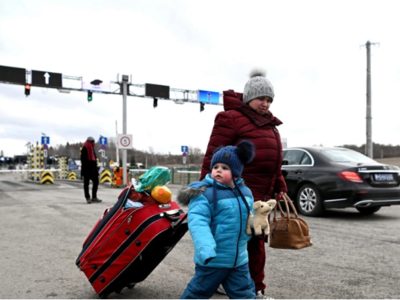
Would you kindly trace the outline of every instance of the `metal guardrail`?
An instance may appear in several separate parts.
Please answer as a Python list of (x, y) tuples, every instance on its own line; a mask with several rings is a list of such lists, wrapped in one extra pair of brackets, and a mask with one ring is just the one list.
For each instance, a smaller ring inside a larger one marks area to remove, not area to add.
[[(201, 171), (191, 170), (184, 170), (172, 168), (169, 168), (171, 175), (171, 179), (170, 184), (178, 184), (185, 185), (195, 181), (199, 180)], [(0, 173), (14, 173), (33, 172), (37, 172), (39, 173), (45, 171), (49, 171), (54, 172), (54, 177), (56, 181), (58, 179), (57, 172), (61, 172), (62, 169), (16, 169), (12, 170), (0, 170)], [(129, 169), (129, 181), (131, 181), (133, 177), (137, 182), (140, 176), (144, 174), (149, 169)], [(77, 180), (81, 179), (80, 172), (81, 171), (75, 170)], [(113, 174), (111, 170), (111, 176)], [(68, 175), (67, 177), (64, 179), (68, 179)]]
[[(191, 183), (191, 182), (199, 180), (201, 171), (182, 170), (173, 168), (169, 168), (169, 169), (171, 173), (171, 179), (170, 183), (173, 184), (178, 184), (185, 185)], [(132, 178), (135, 178), (136, 181), (138, 181), (140, 176), (144, 174), (148, 169), (130, 169), (130, 176), (129, 180), (131, 181)]]
[(15, 169), (11, 170), (0, 170), (0, 173), (5, 173), (28, 172), (38, 172), (49, 171), (54, 172), (61, 171), (61, 169)]

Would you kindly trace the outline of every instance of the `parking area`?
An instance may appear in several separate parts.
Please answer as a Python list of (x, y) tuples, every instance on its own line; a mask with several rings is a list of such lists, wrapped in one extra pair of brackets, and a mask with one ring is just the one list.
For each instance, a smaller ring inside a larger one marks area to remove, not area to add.
[[(1, 240), (0, 249), (1, 281), (0, 298), (94, 299), (98, 298), (84, 275), (75, 265), (75, 260), (80, 252), (83, 242), (104, 209), (113, 205), (121, 191), (104, 184), (100, 186), (98, 195), (104, 202), (89, 205), (85, 203), (81, 181), (58, 181), (53, 185), (42, 185), (32, 182), (21, 181), (3, 177), (0, 181), (0, 230)], [(400, 257), (399, 253), (400, 241), (400, 206), (383, 207), (375, 215), (365, 216), (352, 209), (329, 211), (326, 216), (319, 218), (303, 217), (308, 222), (314, 246), (300, 250), (289, 250), (267, 249), (266, 279), (268, 296), (277, 299), (353, 299), (400, 298)], [(189, 231), (164, 260), (145, 281), (138, 284), (131, 290), (123, 290), (121, 294), (112, 294), (107, 298), (124, 299), (174, 299), (179, 298), (194, 273), (193, 248)], [(170, 185), (174, 200), (180, 186)], [(227, 297), (216, 294), (213, 298), (227, 299)]]

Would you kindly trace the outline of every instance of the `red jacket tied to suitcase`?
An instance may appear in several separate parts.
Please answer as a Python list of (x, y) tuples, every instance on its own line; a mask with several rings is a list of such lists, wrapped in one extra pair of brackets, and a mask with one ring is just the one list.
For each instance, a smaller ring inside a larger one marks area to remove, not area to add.
[(186, 215), (176, 202), (170, 202), (166, 204), (155, 203), (133, 208), (124, 208), (129, 195), (134, 191), (132, 184), (122, 192), (117, 203), (113, 207), (106, 210), (89, 235), (83, 245), (83, 249), (75, 264), (83, 271), (96, 292), (100, 297), (104, 297), (113, 292), (119, 292), (125, 287), (132, 288), (135, 284), (144, 280), (157, 266), (188, 230)]

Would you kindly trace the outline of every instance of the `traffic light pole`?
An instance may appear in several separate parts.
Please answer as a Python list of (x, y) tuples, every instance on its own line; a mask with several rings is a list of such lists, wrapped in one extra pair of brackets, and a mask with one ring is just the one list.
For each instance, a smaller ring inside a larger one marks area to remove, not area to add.
[[(89, 102), (93, 100), (93, 93), (109, 94), (114, 95), (122, 95), (121, 83), (119, 82), (110, 81), (110, 84), (119, 85), (119, 89), (114, 91), (104, 91), (90, 90), (81, 88), (54, 86), (50, 85), (46, 86), (28, 83), (29, 79), (26, 79), (32, 76), (31, 71), (22, 69), (25, 73), (25, 78), (24, 82), (20, 81), (9, 81), (11, 80), (0, 76), (0, 83), (18, 85), (25, 85), (25, 94), (30, 96), (31, 88), (34, 87), (39, 87), (43, 88), (56, 89), (60, 92), (65, 93), (69, 93), (73, 91), (83, 92), (87, 93)], [(167, 100), (175, 102), (176, 104), (193, 103), (200, 103), (198, 97), (198, 90), (193, 90), (174, 88), (170, 87), (169, 90), (176, 96), (167, 98), (157, 97), (157, 100)], [(148, 96), (144, 93), (131, 92), (127, 87), (127, 96), (131, 96), (143, 98), (150, 98), (154, 100), (154, 96)], [(127, 78), (126, 85), (137, 90), (145, 90), (145, 84), (138, 84), (128, 83), (128, 76), (124, 74)], [(62, 80), (73, 80), (82, 82), (82, 77), (65, 75), (62, 75)], [(205, 103), (208, 105), (224, 105), (221, 103)], [(17, 69), (19, 68), (0, 66), (0, 68)], [(95, 85), (98, 80), (94, 80), (93, 83)], [(222, 94), (218, 95), (221, 99)]]
[[(122, 75), (122, 81), (123, 103), (123, 134), (127, 134), (127, 94), (128, 76), (126, 75)], [(127, 182), (127, 149), (122, 149), (123, 159), (122, 157), (123, 173), (123, 181), (122, 186), (125, 187)]]
[[(0, 77), (0, 83), (21, 85), (25, 85), (25, 94), (26, 96), (30, 95), (31, 86), (33, 86), (57, 89), (61, 92), (68, 93), (72, 91), (87, 92), (89, 102), (93, 100), (93, 93), (97, 93), (119, 95), (123, 94), (123, 134), (127, 134), (127, 96), (131, 96), (145, 98), (152, 98), (155, 104), (160, 99), (173, 101), (177, 104), (192, 103), (200, 103), (200, 111), (204, 110), (205, 103), (199, 102), (198, 95), (199, 91), (195, 90), (180, 89), (168, 87), (169, 88), (168, 97), (157, 97), (149, 96), (145, 93), (145, 94), (128, 91), (128, 87), (141, 90), (146, 89), (146, 84), (135, 84), (129, 83), (129, 75), (122, 75), (122, 82), (109, 82), (112, 84), (119, 84), (119, 89), (112, 92), (110, 91), (100, 91), (60, 86), (46, 86), (34, 84), (28, 84), (27, 76), (32, 76), (32, 72), (24, 69), (10, 67), (0, 66), (0, 70), (16, 70), (18, 76), (23, 77), (16, 80), (14, 78), (5, 76)], [(123, 186), (127, 186), (127, 149), (121, 149), (123, 156), (122, 160), (123, 170)], [(60, 73), (62, 79), (82, 81), (82, 77), (70, 76), (63, 75)], [(102, 82), (98, 80), (93, 80), (91, 84), (97, 85)], [(223, 105), (221, 102), (215, 103), (207, 103), (207, 105)], [(117, 141), (117, 161), (119, 164), (118, 157), (118, 149), (119, 141)], [(169, 92), (173, 93), (175, 97), (169, 97)], [(175, 94), (182, 95), (182, 97), (177, 97)], [(219, 93), (219, 97), (223, 96)]]

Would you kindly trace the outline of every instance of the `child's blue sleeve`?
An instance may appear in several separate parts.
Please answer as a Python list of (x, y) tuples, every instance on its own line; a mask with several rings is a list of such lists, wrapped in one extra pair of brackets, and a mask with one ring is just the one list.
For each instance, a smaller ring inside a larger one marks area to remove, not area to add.
[(192, 236), (193, 241), (195, 250), (195, 256), (199, 259), (201, 264), (206, 265), (211, 259), (216, 257), (216, 243), (211, 230), (210, 226), (212, 218), (210, 205), (208, 201), (204, 195), (199, 195), (191, 200), (189, 206), (188, 217), (189, 229)]
[(255, 214), (253, 206), (254, 202), (254, 199), (252, 195), (249, 201), (248, 201), (250, 208), (251, 211), (253, 215)]

